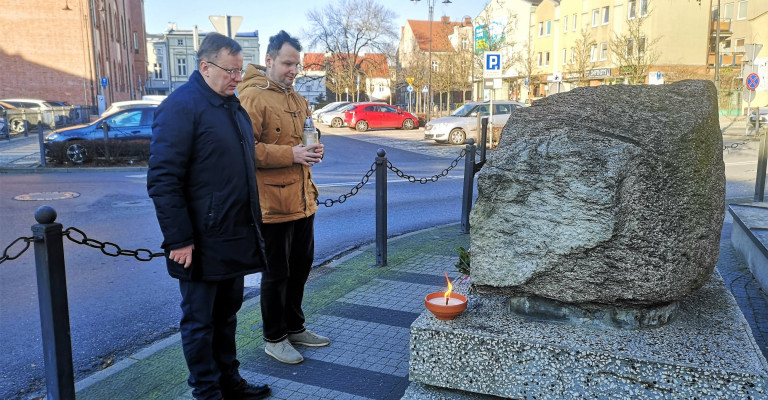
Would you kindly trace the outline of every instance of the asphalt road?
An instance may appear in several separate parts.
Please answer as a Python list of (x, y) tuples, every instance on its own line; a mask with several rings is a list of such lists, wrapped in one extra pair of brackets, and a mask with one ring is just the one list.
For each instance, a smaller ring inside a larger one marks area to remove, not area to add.
[[(96, 249), (76, 244), (65, 238), (64, 242), (73, 354), (76, 378), (81, 378), (112, 364), (148, 344), (177, 332), (180, 300), (176, 281), (168, 277), (162, 259), (142, 262), (126, 257), (109, 258)], [(1, 176), (0, 197), (0, 245), (5, 246), (20, 236), (31, 236), (34, 210), (41, 205), (52, 205), (58, 213), (57, 221), (67, 228), (73, 225), (95, 240), (113, 242), (125, 249), (147, 248), (158, 252), (161, 239), (152, 204), (146, 193), (146, 174), (142, 171), (27, 174), (6, 174)], [(326, 159), (312, 169), (323, 200), (339, 198), (357, 185), (372, 166), (378, 149), (383, 147), (391, 164), (409, 175), (428, 178), (448, 168), (462, 148), (420, 141), (421, 132), (384, 131), (359, 134), (345, 129), (325, 130)], [(0, 399), (28, 399), (44, 390), (44, 372), (34, 260), (31, 250), (15, 260), (0, 265), (0, 370)], [(446, 176), (428, 184), (412, 183), (388, 171), (388, 235), (395, 235), (431, 226), (460, 221), (463, 161)], [(316, 215), (316, 263), (327, 261), (353, 248), (375, 241), (375, 178), (371, 176), (370, 181), (344, 203), (321, 208)], [(57, 200), (15, 200), (18, 195), (74, 197)], [(248, 296), (256, 295), (259, 283), (257, 274), (247, 280)]]

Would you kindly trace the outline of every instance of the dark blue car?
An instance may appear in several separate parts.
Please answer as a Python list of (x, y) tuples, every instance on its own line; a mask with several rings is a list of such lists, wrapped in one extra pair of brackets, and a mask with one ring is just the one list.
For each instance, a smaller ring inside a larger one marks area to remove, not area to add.
[[(110, 157), (117, 158), (133, 157), (147, 159), (149, 154), (149, 145), (152, 134), (152, 125), (156, 106), (148, 106), (122, 110), (113, 114), (99, 119), (87, 125), (82, 125), (55, 130), (44, 138), (46, 156), (60, 162), (67, 162), (75, 164), (81, 164), (95, 157), (102, 157), (106, 155), (108, 150)], [(105, 140), (105, 131), (109, 133)]]

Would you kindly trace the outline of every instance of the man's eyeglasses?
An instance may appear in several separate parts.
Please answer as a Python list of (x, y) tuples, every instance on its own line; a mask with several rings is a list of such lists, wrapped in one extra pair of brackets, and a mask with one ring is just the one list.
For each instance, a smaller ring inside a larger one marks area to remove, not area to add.
[(245, 73), (245, 69), (226, 69), (214, 63), (209, 61), (204, 61), (226, 72), (230, 75), (230, 78), (234, 79), (238, 76), (243, 77)]

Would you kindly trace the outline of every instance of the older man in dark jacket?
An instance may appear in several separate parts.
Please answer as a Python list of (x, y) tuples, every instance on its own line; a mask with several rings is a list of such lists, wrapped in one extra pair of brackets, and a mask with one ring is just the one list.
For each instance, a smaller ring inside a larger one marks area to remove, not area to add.
[(240, 45), (220, 34), (208, 34), (198, 51), (199, 69), (191, 75), (189, 81), (171, 94), (157, 109), (154, 122), (147, 181), (149, 195), (153, 200), (164, 239), (162, 245), (167, 255), (167, 268), (170, 275), (178, 279), (182, 297), (181, 306), (183, 314), (180, 325), (184, 353), (190, 373), (188, 382), (196, 399), (213, 400), (256, 399), (268, 396), (269, 386), (249, 384), (239, 375), (235, 339), (237, 321), (236, 314), (243, 302), (244, 275), (263, 271), (266, 264), (263, 239), (260, 231), (261, 215), (257, 185), (254, 173), (254, 136), (249, 117), (235, 96), (235, 87), (242, 79), (243, 58)]

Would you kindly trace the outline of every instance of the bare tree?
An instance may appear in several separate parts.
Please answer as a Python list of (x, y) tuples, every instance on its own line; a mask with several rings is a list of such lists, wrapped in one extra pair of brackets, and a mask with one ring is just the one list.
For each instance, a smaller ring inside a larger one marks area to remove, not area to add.
[(649, 38), (644, 29), (644, 23), (652, 11), (648, 1), (648, 10), (637, 10), (635, 17), (627, 21), (627, 29), (621, 33), (616, 33), (608, 45), (615, 64), (628, 83), (634, 85), (644, 83), (647, 74), (651, 66), (653, 66), (660, 56), (657, 45), (662, 37)]
[[(502, 0), (490, 0), (481, 13), (475, 18), (475, 25), (484, 27), (484, 36), (476, 44), (478, 52), (474, 58), (474, 63), (475, 71), (483, 71), (483, 51), (501, 51), (503, 60), (502, 67), (505, 71), (514, 66), (524, 64), (524, 60), (525, 54), (515, 51), (516, 42), (511, 39), (518, 28), (518, 16), (507, 8)], [(520, 27), (526, 29), (529, 27)], [(472, 79), (474, 82), (474, 75)]]
[(592, 36), (591, 30), (583, 28), (580, 33), (580, 37), (575, 41), (573, 65), (573, 69), (572, 71), (578, 74), (577, 82), (579, 87), (589, 80), (587, 76), (587, 70), (593, 68), (596, 64), (596, 57), (593, 57), (593, 52), (597, 51), (592, 48), (598, 44)]
[(533, 48), (530, 39), (525, 44), (517, 61), (518, 67), (522, 73), (522, 75), (526, 77), (528, 82), (528, 89), (538, 84), (538, 74), (535, 74), (536, 60)]
[(398, 32), (393, 22), (397, 16), (394, 12), (386, 8), (375, 0), (338, 0), (337, 2), (306, 12), (310, 26), (303, 36), (309, 39), (307, 47), (319, 50), (326, 54), (326, 78), (329, 89), (338, 94), (342, 93), (347, 89), (354, 92), (359, 75), (362, 82), (364, 76), (361, 65), (363, 54), (368, 52), (387, 53), (391, 48), (391, 43), (397, 39)]

